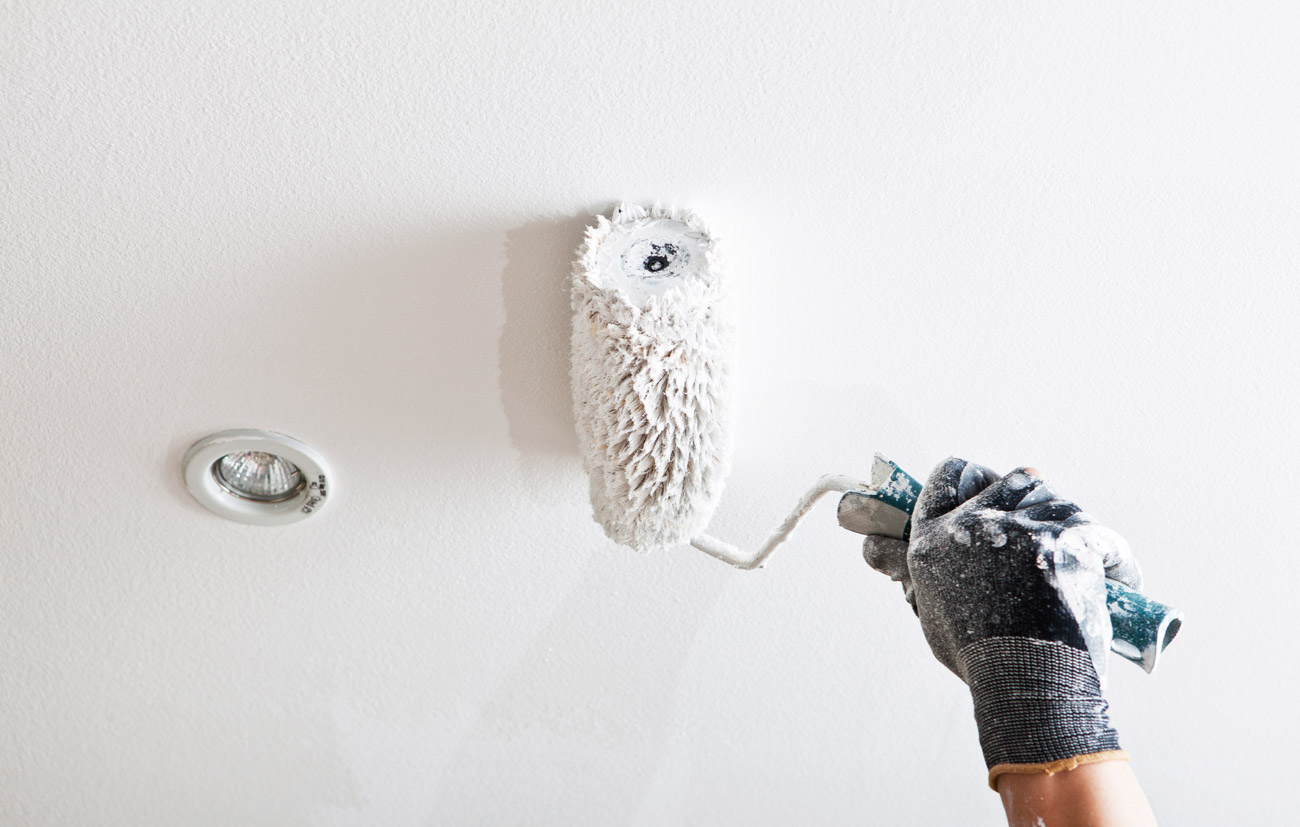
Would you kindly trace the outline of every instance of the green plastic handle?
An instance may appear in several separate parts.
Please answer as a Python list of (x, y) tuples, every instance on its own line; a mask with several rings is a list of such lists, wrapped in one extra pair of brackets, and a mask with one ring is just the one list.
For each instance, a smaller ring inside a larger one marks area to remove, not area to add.
[[(1155, 601), (1117, 581), (1107, 580), (1107, 604), (1113, 628), (1112, 652), (1139, 665), (1148, 673), (1154, 670), (1161, 654), (1178, 633), (1182, 622), (1182, 611)], [(847, 492), (840, 503), (841, 524), (860, 533), (877, 533), (896, 534), (906, 540), (910, 535), (910, 518), (922, 488), (921, 484), (888, 459), (877, 454), (871, 490)], [(873, 504), (864, 500), (873, 500), (889, 507), (883, 510)], [(856, 514), (856, 518), (845, 519), (845, 514)], [(869, 526), (882, 530), (864, 530)]]

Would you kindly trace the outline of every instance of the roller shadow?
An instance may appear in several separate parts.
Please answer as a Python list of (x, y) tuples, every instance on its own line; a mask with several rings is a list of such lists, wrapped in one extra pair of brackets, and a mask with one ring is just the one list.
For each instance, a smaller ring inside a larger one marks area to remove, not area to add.
[(499, 342), (499, 371), (501, 398), (511, 443), (519, 452), (526, 470), (537, 472), (556, 459), (578, 456), (570, 392), (569, 369), (571, 316), (568, 278), (575, 254), (596, 209), (572, 215), (535, 220), (506, 233), (506, 265), (501, 277), (505, 319)]

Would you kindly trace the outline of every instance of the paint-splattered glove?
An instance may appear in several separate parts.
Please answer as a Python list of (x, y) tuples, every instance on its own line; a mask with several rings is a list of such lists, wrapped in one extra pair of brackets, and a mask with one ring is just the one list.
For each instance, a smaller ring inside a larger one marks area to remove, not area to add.
[(1103, 690), (1111, 630), (1104, 585), (1107, 577), (1139, 589), (1140, 575), (1123, 539), (1094, 521), (1044, 481), (1019, 469), (1001, 478), (987, 468), (952, 457), (936, 468), (922, 491), (913, 515), (910, 543), (869, 535), (863, 549), (868, 563), (901, 581), (935, 656), (970, 686), (991, 787), (1003, 772), (1054, 772), (1093, 762), (1126, 758), (1108, 719)]

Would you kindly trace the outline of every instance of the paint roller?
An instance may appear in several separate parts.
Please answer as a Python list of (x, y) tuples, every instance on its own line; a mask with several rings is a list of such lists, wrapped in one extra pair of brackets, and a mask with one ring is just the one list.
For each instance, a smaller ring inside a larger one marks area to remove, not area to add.
[(733, 328), (718, 241), (697, 216), (689, 210), (623, 204), (588, 228), (570, 280), (573, 315), (571, 381), (579, 448), (588, 474), (593, 516), (612, 540), (640, 551), (681, 544), (705, 528), (719, 500), (729, 467), (731, 450), (731, 359)]
[[(824, 475), (753, 555), (742, 554), (737, 548), (703, 533), (718, 503), (731, 462), (731, 355), (734, 332), (720, 242), (694, 212), (656, 205), (649, 208), (624, 203), (588, 228), (570, 278), (573, 315), (571, 381), (579, 447), (588, 476), (594, 518), (614, 542), (642, 551), (685, 543), (745, 571), (760, 568), (826, 493), (841, 493), (837, 514), (840, 525), (853, 532), (906, 539), (921, 484), (878, 453), (869, 480), (844, 475)], [(1115, 582), (1107, 580), (1107, 601), (1113, 629), (1112, 651), (1151, 672), (1181, 626), (1182, 613)]]

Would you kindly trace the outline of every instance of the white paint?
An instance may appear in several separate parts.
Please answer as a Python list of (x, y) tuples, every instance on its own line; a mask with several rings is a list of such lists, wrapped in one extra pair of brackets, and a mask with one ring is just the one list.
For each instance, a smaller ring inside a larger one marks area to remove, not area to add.
[[(640, 220), (618, 222), (615, 227), (593, 250), (593, 266), (586, 273), (598, 287), (617, 291), (640, 307), (650, 295), (663, 299), (672, 289), (686, 281), (699, 281), (707, 283), (713, 280), (709, 265), (714, 243), (702, 227), (694, 228), (685, 222), (666, 217), (654, 218), (644, 217)], [(650, 269), (657, 264), (663, 269)]]
[[(573, 318), (571, 368), (574, 418), (595, 518), (611, 540), (639, 551), (657, 550), (686, 542), (705, 528), (723, 492), (732, 452), (734, 322), (727, 277), (720, 263), (717, 241), (693, 213), (678, 208), (624, 204), (615, 209), (612, 218), (596, 216), (574, 264), (571, 282)], [(650, 274), (639, 264), (649, 265), (651, 257), (664, 267)]]
[(1088, 524), (1067, 529), (1053, 540), (1049, 535), (1042, 538), (1050, 549), (1053, 558), (1048, 577), (1079, 622), (1080, 630), (1091, 654), (1103, 692), (1108, 688), (1108, 660), (1113, 638), (1113, 632), (1106, 600), (1105, 577), (1105, 562), (1121, 554), (1127, 557), (1130, 552), (1121, 537), (1103, 527)]
[[(642, 557), (613, 546), (591, 520), (568, 400), (568, 270), (588, 216), (624, 199), (696, 205), (728, 241), (738, 294), (737, 453), (711, 532), (749, 548), (821, 472), (867, 473), (877, 449), (917, 475), (952, 453), (1004, 470), (1029, 463), (1132, 543), (1151, 595), (1182, 607), (1188, 623), (1153, 676), (1118, 661), (1110, 669), (1111, 712), (1163, 824), (1289, 823), (1297, 758), (1296, 663), (1285, 635), (1300, 565), (1284, 517), (1295, 513), (1300, 194), (1298, 13), (1294, 3), (992, 4), (497, 3), (106, 3), (0, 6), (0, 446), (0, 823), (20, 825), (843, 824), (998, 824), (963, 686), (931, 658), (899, 587), (861, 562), (859, 542), (822, 503), (763, 572), (738, 572), (692, 549)], [(298, 436), (328, 457), (346, 493), (318, 518), (283, 528), (244, 527), (212, 516), (187, 495), (177, 470), (186, 446), (228, 427), (262, 427)], [(1255, 485), (1246, 499), (1215, 496), (1221, 464)]]

